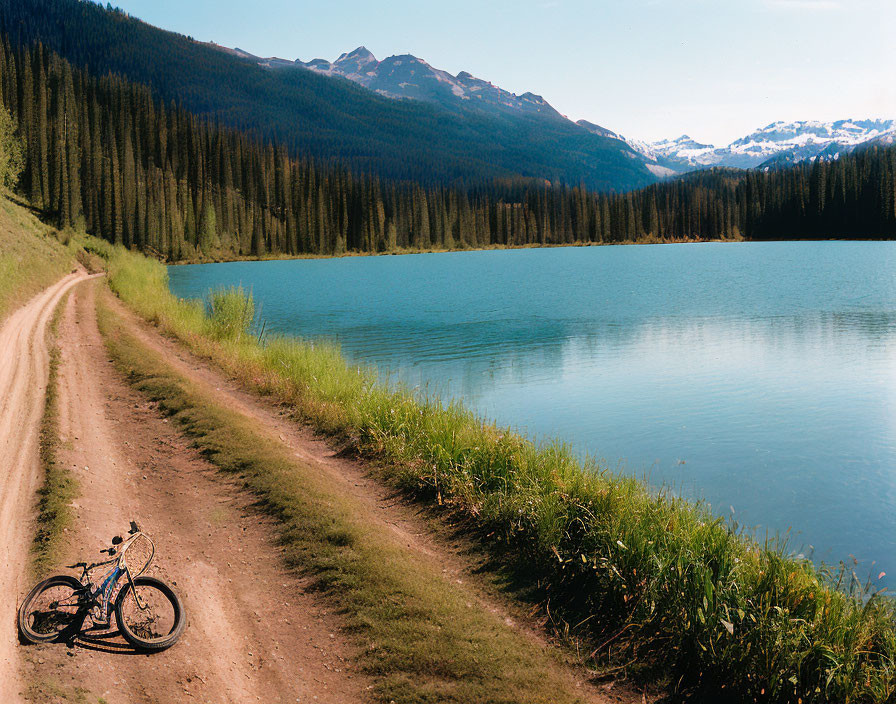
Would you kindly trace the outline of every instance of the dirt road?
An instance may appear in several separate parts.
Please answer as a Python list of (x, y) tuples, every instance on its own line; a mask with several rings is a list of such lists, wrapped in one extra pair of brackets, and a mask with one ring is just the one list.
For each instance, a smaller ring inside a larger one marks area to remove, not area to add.
[(81, 496), (74, 504), (76, 518), (64, 555), (70, 561), (100, 559), (98, 552), (133, 519), (156, 541), (157, 559), (150, 572), (176, 585), (188, 616), (188, 626), (178, 646), (152, 657), (136, 656), (114, 632), (85, 637), (72, 650), (58, 645), (31, 647), (26, 681), (37, 683), (29, 698), (54, 702), (60, 690), (71, 695), (81, 688), (89, 702), (101, 697), (109, 704), (135, 704), (139, 702), (315, 702), (338, 704), (364, 701), (365, 679), (351, 670), (352, 655), (339, 636), (338, 624), (317, 599), (304, 592), (302, 583), (282, 569), (270, 529), (249, 506), (249, 497), (222, 479), (144, 399), (123, 383), (109, 361), (95, 321), (95, 285), (84, 284), (73, 291), (60, 324), (61, 353), (58, 392), (61, 448), (57, 456), (78, 478)]
[(31, 532), (31, 519), (39, 477), (38, 436), (48, 376), (49, 358), (45, 339), (48, 323), (59, 300), (73, 286), (85, 278), (85, 273), (69, 275), (36, 297), (9, 317), (0, 330), (0, 550), (2, 554), (2, 567), (0, 571), (0, 592), (4, 597), (0, 603), (0, 692), (13, 694), (21, 691), (15, 621), (16, 595), (26, 588)]

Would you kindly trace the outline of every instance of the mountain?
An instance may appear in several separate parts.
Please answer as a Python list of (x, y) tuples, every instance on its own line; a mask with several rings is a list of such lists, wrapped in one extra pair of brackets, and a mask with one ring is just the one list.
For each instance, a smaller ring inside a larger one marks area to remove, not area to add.
[(647, 152), (657, 159), (663, 159), (682, 170), (688, 170), (702, 166), (724, 165), (718, 162), (712, 163), (704, 163), (707, 154), (712, 152), (716, 149), (714, 146), (697, 142), (687, 135), (683, 135), (676, 139), (660, 141), (646, 144)]
[(674, 140), (666, 140), (649, 144), (647, 152), (662, 163), (679, 170), (688, 170), (716, 166), (742, 168), (753, 168), (796, 163), (816, 159), (835, 159), (860, 147), (877, 143), (885, 146), (893, 143), (896, 132), (896, 120), (841, 120), (832, 122), (809, 121), (775, 122), (733, 142), (724, 148), (698, 143), (686, 135)]
[[(470, 183), (519, 178), (587, 186), (593, 190), (624, 191), (656, 182), (644, 159), (626, 143), (590, 133), (563, 117), (534, 95), (514, 96), (464, 73), (445, 83), (446, 75), (411, 57), (390, 57), (367, 87), (350, 77), (365, 76), (375, 60), (365, 49), (350, 53), (336, 62), (311, 61), (315, 69), (280, 59), (260, 60), (245, 51), (224, 48), (151, 26), (124, 13), (79, 0), (0, 0), (0, 31), (14, 47), (38, 44), (97, 75), (117, 74), (150, 87), (157, 98), (175, 102), (194, 113), (249, 132), (257, 139), (284, 144), (291, 153), (348, 166), (354, 171), (425, 184)], [(446, 98), (456, 90), (464, 90), (470, 98), (451, 104)], [(416, 99), (394, 99), (400, 89)]]
[(686, 137), (650, 143), (629, 139), (590, 120), (570, 121), (540, 96), (530, 92), (518, 95), (463, 71), (455, 76), (407, 53), (380, 60), (362, 46), (333, 60), (262, 58), (238, 48), (229, 48), (158, 29), (124, 13), (81, 0), (0, 0), (0, 31), (14, 46), (38, 43), (98, 75), (113, 73), (147, 85), (158, 98), (246, 132), (259, 140), (284, 144), (292, 154), (345, 165), (353, 171), (429, 185), (456, 183), (476, 184), (498, 179), (521, 179), (577, 185), (600, 191), (626, 191), (655, 183), (659, 179), (707, 167), (764, 168), (820, 158), (834, 159), (866, 144), (892, 144), (896, 137), (896, 120), (844, 120), (833, 122), (775, 122), (722, 148)]
[(643, 159), (646, 168), (659, 178), (664, 178), (682, 173), (691, 169), (682, 168), (676, 160), (667, 158), (661, 153), (657, 151), (649, 144), (642, 141), (630, 139), (601, 126), (585, 120), (580, 120), (575, 123), (584, 128), (593, 134), (621, 141), (625, 143)]
[[(455, 75), (433, 67), (424, 60), (409, 54), (391, 56), (380, 61), (365, 47), (361, 47), (343, 54), (333, 62), (318, 58), (305, 62), (299, 59), (292, 61), (276, 57), (261, 58), (241, 49), (225, 49), (269, 69), (305, 69), (324, 76), (346, 79), (388, 98), (414, 100), (437, 105), (455, 113), (471, 112), (496, 116), (515, 117), (534, 115), (548, 119), (569, 130), (571, 122), (548, 103), (543, 97), (530, 92), (517, 95), (463, 71)], [(628, 139), (608, 129), (586, 120), (580, 120), (574, 124), (595, 136), (624, 144), (632, 150), (626, 156), (640, 163), (655, 177), (662, 178), (684, 172), (677, 162), (660, 157), (645, 143)]]
[[(836, 158), (859, 145), (894, 133), (896, 121), (878, 120), (823, 122), (776, 122), (722, 147), (698, 142), (686, 135), (675, 139), (649, 143), (628, 138), (590, 121), (580, 119), (576, 124), (595, 136), (625, 143), (639, 156), (647, 169), (657, 177), (664, 177), (706, 167), (752, 168), (794, 163), (813, 158)], [(392, 56), (380, 61), (363, 45), (331, 62), (320, 58), (307, 61), (256, 57), (239, 49), (235, 50), (242, 56), (270, 69), (302, 68), (321, 75), (343, 78), (389, 98), (415, 100), (438, 105), (453, 112), (474, 111), (496, 115), (533, 114), (560, 121), (567, 119), (540, 96), (529, 93), (517, 95), (465, 72), (454, 75), (433, 67), (422, 59), (408, 54)]]
[[(499, 116), (538, 115), (569, 127), (570, 121), (549, 104), (543, 97), (529, 92), (517, 95), (463, 71), (455, 75), (433, 67), (422, 59), (409, 54), (392, 56), (380, 61), (365, 47), (361, 47), (343, 54), (333, 62), (318, 58), (305, 62), (299, 59), (291, 61), (275, 57), (265, 58), (255, 56), (240, 49), (229, 50), (262, 66), (272, 69), (302, 68), (321, 75), (346, 79), (386, 97), (397, 99), (409, 99), (438, 105), (453, 112), (474, 112)], [(640, 162), (653, 176), (661, 178), (677, 174), (687, 169), (655, 152), (645, 143), (628, 139), (611, 130), (586, 120), (574, 123), (592, 135), (627, 145), (634, 152), (628, 157)]]
[[(517, 95), (502, 89), (487, 81), (475, 77), (467, 72), (461, 72), (455, 76), (445, 71), (434, 68), (422, 59), (409, 54), (392, 56), (380, 61), (364, 46), (342, 55), (332, 63), (322, 59), (314, 59), (308, 62), (296, 61), (289, 65), (302, 67), (320, 74), (345, 78), (387, 97), (413, 99), (437, 104), (450, 109), (474, 109), (494, 113), (513, 111), (540, 115), (558, 120), (566, 119), (541, 97), (529, 92)], [(270, 67), (286, 67), (280, 61), (267, 60)]]

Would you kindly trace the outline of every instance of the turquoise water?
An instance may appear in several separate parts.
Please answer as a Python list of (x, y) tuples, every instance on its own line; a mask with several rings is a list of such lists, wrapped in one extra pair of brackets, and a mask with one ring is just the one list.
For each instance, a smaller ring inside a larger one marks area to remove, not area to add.
[(241, 283), (254, 291), (270, 331), (337, 339), (348, 357), (445, 397), (459, 397), (483, 415), (538, 438), (559, 437), (615, 468), (711, 503), (715, 511), (756, 529), (761, 536), (790, 531), (790, 548), (829, 562), (857, 558), (860, 577), (888, 572), (876, 585), (896, 582), (896, 243), (823, 242), (671, 245), (500, 251), (323, 260), (215, 264), (170, 268), (172, 291), (183, 297), (201, 297), (217, 285)]

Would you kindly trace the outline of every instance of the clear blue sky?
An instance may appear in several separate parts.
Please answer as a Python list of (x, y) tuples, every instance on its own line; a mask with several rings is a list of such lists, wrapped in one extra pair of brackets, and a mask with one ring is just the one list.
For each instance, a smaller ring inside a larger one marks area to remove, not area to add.
[(117, 0), (113, 4), (155, 25), (264, 56), (335, 59), (339, 54), (364, 44), (378, 57), (410, 52), (453, 74), (465, 70), (514, 92), (539, 93), (569, 118), (586, 118), (633, 138), (651, 140), (688, 134), (696, 139), (722, 145), (774, 120), (896, 117), (896, 1), (884, 0), (458, 0), (449, 3), (414, 0)]

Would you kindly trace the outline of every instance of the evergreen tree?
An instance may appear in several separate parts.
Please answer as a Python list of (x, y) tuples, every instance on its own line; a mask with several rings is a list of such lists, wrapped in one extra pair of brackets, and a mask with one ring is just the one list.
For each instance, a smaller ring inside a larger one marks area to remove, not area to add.
[(17, 126), (9, 112), (6, 108), (0, 105), (0, 187), (12, 189), (17, 185), (21, 174), (24, 169), (26, 150), (18, 131)]

